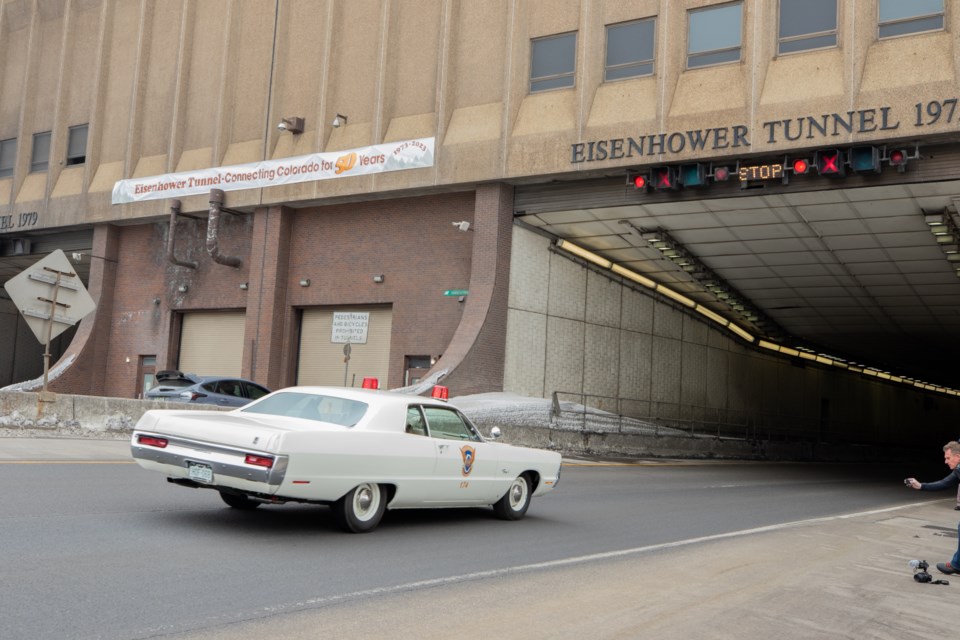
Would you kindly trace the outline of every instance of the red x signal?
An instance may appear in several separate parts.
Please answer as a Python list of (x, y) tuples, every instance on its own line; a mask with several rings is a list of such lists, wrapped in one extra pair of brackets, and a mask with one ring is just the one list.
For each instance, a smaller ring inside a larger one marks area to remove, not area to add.
[(842, 153), (840, 150), (832, 149), (830, 150), (822, 150), (815, 153), (815, 164), (820, 175), (844, 176), (844, 166)]
[(656, 190), (673, 190), (677, 188), (677, 176), (676, 167), (662, 166), (653, 168), (651, 173), (652, 175), (653, 188)]

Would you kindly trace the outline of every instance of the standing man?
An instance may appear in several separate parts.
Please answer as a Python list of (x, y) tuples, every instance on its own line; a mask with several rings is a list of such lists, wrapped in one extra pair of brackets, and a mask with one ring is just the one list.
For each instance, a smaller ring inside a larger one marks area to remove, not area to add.
[[(958, 486), (957, 499), (957, 505), (955, 506), (955, 510), (960, 511), (960, 486)], [(957, 441), (960, 442), (960, 438), (958, 438)]]
[[(933, 491), (951, 488), (960, 484), (960, 470), (958, 466), (960, 462), (960, 443), (952, 440), (943, 447), (945, 464), (951, 469), (951, 473), (939, 481), (927, 483), (921, 483), (914, 478), (905, 479), (905, 484), (916, 490)], [(945, 574), (960, 574), (960, 523), (958, 523), (958, 548), (951, 561), (946, 563), (938, 563), (936, 566), (939, 571)]]

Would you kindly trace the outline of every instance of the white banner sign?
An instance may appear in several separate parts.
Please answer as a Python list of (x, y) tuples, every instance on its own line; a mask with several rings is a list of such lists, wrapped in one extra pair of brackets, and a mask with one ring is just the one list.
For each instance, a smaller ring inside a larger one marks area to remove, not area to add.
[(369, 321), (369, 312), (334, 312), (333, 317), (331, 343), (338, 344), (346, 343), (355, 344), (365, 344), (367, 341), (367, 336)]
[(130, 179), (118, 181), (113, 188), (112, 203), (118, 204), (202, 194), (214, 188), (226, 191), (265, 187), (418, 168), (431, 167), (434, 163), (434, 137), (376, 145), (352, 150), (314, 154), (246, 164)]

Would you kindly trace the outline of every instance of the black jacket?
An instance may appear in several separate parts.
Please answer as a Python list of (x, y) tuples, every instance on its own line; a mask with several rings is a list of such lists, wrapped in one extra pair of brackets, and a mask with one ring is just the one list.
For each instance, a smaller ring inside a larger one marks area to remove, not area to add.
[(960, 465), (957, 468), (953, 470), (945, 477), (939, 481), (927, 483), (921, 483), (921, 490), (928, 491), (933, 491), (945, 489), (957, 486), (960, 482)]

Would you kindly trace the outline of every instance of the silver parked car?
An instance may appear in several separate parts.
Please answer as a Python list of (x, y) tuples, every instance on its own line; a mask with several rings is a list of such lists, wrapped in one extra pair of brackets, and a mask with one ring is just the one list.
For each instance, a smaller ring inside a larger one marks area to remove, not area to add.
[(269, 394), (270, 390), (252, 381), (240, 378), (217, 376), (199, 376), (174, 370), (163, 370), (154, 374), (158, 384), (146, 392), (145, 399), (164, 399), (181, 402), (214, 405), (229, 407), (238, 407)]

